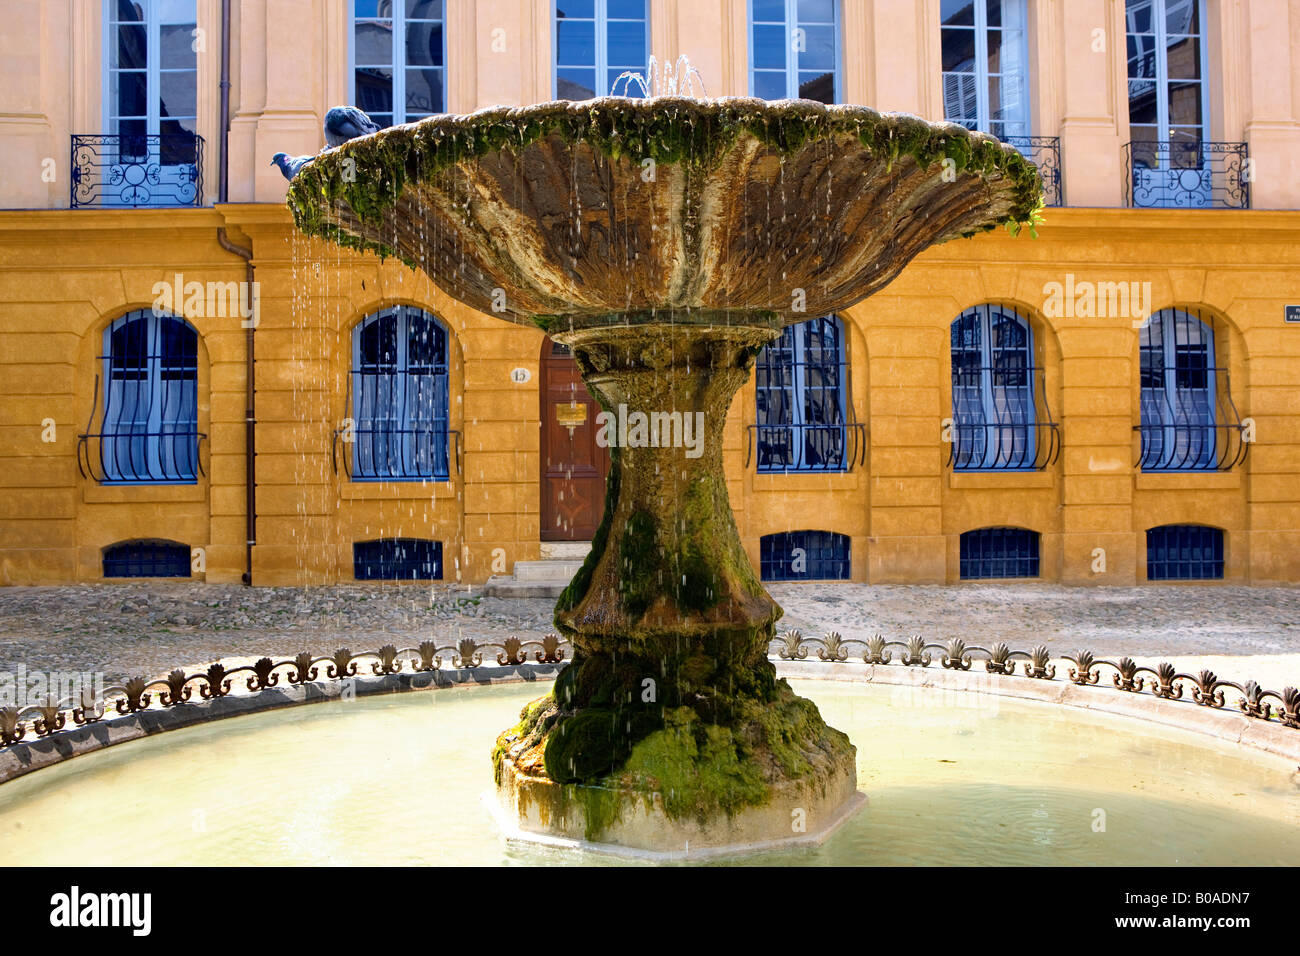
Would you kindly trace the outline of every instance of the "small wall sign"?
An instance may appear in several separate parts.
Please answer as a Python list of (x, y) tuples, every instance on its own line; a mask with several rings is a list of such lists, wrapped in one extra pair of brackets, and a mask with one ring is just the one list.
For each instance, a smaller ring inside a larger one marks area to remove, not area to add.
[(1300, 324), (1300, 305), (1286, 305), (1284, 308), (1284, 318), (1287, 323), (1291, 323)]
[(520, 384), (525, 384), (529, 382), (531, 378), (531, 371), (526, 368), (520, 367), (512, 370), (510, 376), (513, 383)]

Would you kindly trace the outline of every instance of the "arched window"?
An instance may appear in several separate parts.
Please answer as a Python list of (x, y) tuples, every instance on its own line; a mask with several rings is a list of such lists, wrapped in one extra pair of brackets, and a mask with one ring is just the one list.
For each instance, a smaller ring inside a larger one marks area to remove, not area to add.
[(850, 539), (846, 535), (827, 531), (802, 530), (765, 535), (760, 540), (760, 578), (765, 581), (810, 580), (847, 580), (850, 576)]
[(429, 313), (413, 306), (395, 306), (364, 318), (353, 331), (351, 384), (353, 420), (352, 477), (356, 480), (446, 480), (448, 476), (448, 345), (446, 329)]
[[(619, 75), (628, 71), (646, 74), (649, 60), (649, 0), (555, 0), (554, 93), (558, 99), (583, 100), (610, 94)], [(626, 95), (641, 96), (640, 87), (628, 85)]]
[(981, 130), (1003, 139), (1028, 136), (1030, 132), (1027, 75), (1028, 56), (1025, 0), (945, 0), (941, 5), (942, 78), (945, 118), (974, 130)]
[(968, 579), (1039, 577), (1040, 555), (1040, 535), (1036, 532), (1021, 528), (997, 527), (972, 530), (960, 535), (960, 575), (963, 580)]
[(1168, 580), (1222, 579), (1224, 575), (1224, 534), (1221, 529), (1196, 525), (1166, 525), (1148, 529), (1146, 533), (1147, 551), (1147, 578), (1152, 581)]
[(847, 373), (842, 320), (832, 315), (786, 327), (778, 339), (764, 348), (756, 360), (756, 425), (759, 472), (839, 471), (847, 468), (846, 447), (845, 385)]
[(438, 541), (408, 538), (391, 538), (354, 543), (354, 579), (359, 580), (442, 580), (442, 543)]
[(353, 93), (350, 101), (366, 112), (382, 127), (409, 122), (445, 111), (445, 66), (446, 60), (444, 0), (352, 0), (351, 74)]
[(952, 462), (955, 470), (1025, 470), (1035, 468), (1038, 455), (1034, 385), (1033, 340), (1029, 322), (1009, 308), (996, 305), (979, 305), (962, 313), (951, 325), (952, 400), (953, 407)]
[(163, 540), (133, 540), (118, 543), (105, 548), (102, 557), (102, 573), (105, 578), (128, 577), (191, 577), (191, 549), (184, 544)]
[(1197, 317), (1178, 309), (1166, 309), (1153, 314), (1140, 330), (1141, 418), (1141, 466), (1144, 471), (1211, 470), (1218, 467), (1216, 400), (1215, 336), (1212, 327)]
[(98, 440), (98, 449), (90, 445), (87, 457), (98, 460), (97, 474), (104, 484), (195, 483), (198, 469), (197, 386), (197, 332), (181, 318), (138, 309), (113, 321), (104, 331), (102, 356), (103, 413), (98, 434), (85, 437)]
[(839, 0), (750, 0), (750, 95), (767, 100), (804, 98), (830, 104), (842, 101), (839, 76), (840, 44)]

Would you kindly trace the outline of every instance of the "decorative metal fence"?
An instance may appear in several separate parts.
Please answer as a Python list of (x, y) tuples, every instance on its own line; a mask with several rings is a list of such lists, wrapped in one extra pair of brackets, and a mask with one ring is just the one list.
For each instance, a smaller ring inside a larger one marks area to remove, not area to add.
[(1011, 136), (1004, 138), (1006, 142), (1019, 150), (1023, 155), (1037, 166), (1043, 181), (1044, 193), (1044, 202), (1046, 206), (1063, 206), (1062, 169), (1060, 155), (1060, 138), (1044, 136)]
[(1248, 145), (1243, 142), (1152, 141), (1133, 141), (1125, 145), (1125, 169), (1128, 206), (1136, 207), (1205, 208), (1250, 208), (1248, 166)]
[[(1109, 673), (1113, 687), (1128, 693), (1147, 693), (1166, 700), (1189, 699), (1199, 705), (1221, 709), (1228, 704), (1227, 690), (1236, 691), (1235, 707), (1245, 716), (1262, 720), (1278, 719), (1283, 726), (1300, 730), (1300, 690), (1288, 686), (1280, 692), (1265, 689), (1252, 679), (1241, 683), (1223, 679), (1207, 668), (1195, 675), (1179, 672), (1172, 663), (1163, 662), (1153, 667), (1140, 665), (1127, 656), (1115, 661), (1100, 659), (1086, 649), (1061, 657), (1075, 666), (1068, 667), (1068, 681), (1078, 686), (1095, 686)], [(904, 642), (887, 640), (879, 634), (865, 640), (842, 637), (832, 630), (823, 638), (806, 638), (793, 628), (773, 642), (781, 660), (806, 660), (810, 648), (816, 648), (819, 661), (833, 663), (848, 662), (853, 645), (862, 648), (861, 661), (870, 665), (889, 665), (896, 649), (902, 650), (898, 662), (904, 666), (929, 667), (937, 655), (942, 668), (967, 672), (978, 658), (983, 660), (987, 673), (1014, 677), (1019, 661), (1024, 677), (1043, 680), (1056, 680), (1057, 669), (1046, 646), (1038, 645), (1028, 651), (1014, 650), (1001, 641), (987, 648), (955, 638), (941, 644), (927, 642), (917, 634)]]
[[(279, 686), (282, 676), (290, 686), (324, 680), (345, 680), (362, 676), (360, 664), (368, 661), (371, 676), (396, 675), (409, 665), (411, 673), (439, 671), (447, 655), (453, 668), (471, 670), (484, 666), (484, 656), (494, 650), (497, 666), (563, 663), (569, 643), (552, 633), (535, 642), (511, 637), (500, 643), (465, 638), (447, 646), (431, 640), (411, 649), (387, 645), (374, 652), (355, 654), (344, 647), (325, 657), (303, 652), (291, 659), (260, 658), (255, 664), (228, 669), (218, 661), (199, 674), (177, 668), (161, 679), (150, 681), (138, 677), (96, 693), (88, 687), (79, 699), (48, 700), (35, 706), (0, 708), (0, 748), (18, 744), (31, 731), (38, 739), (110, 718), (187, 704), (197, 695), (203, 702), (231, 695), (237, 678), (253, 693)], [(1179, 672), (1170, 662), (1147, 667), (1125, 656), (1116, 661), (1096, 658), (1090, 651), (1080, 650), (1062, 658), (1070, 663), (1067, 679), (1077, 686), (1096, 686), (1106, 674), (1117, 691), (1149, 694), (1170, 701), (1189, 699), (1200, 706), (1221, 709), (1229, 704), (1228, 691), (1236, 692), (1235, 707), (1247, 717), (1267, 721), (1276, 720), (1286, 727), (1300, 730), (1300, 690), (1288, 686), (1280, 692), (1265, 689), (1251, 679), (1242, 683), (1225, 680), (1206, 669), (1195, 675)], [(1040, 644), (1028, 651), (1013, 650), (1001, 641), (986, 649), (955, 638), (942, 644), (927, 642), (917, 634), (904, 641), (891, 641), (878, 634), (865, 640), (842, 637), (832, 630), (822, 638), (804, 638), (799, 630), (788, 630), (771, 644), (781, 660), (802, 661), (816, 648), (818, 660), (829, 665), (848, 662), (852, 647), (860, 647), (863, 664), (890, 665), (898, 648), (898, 662), (905, 667), (929, 667), (937, 655), (942, 668), (966, 672), (981, 658), (989, 675), (1016, 676), (1018, 667), (1025, 678), (1054, 681), (1058, 672), (1046, 647)]]
[(71, 207), (146, 207), (199, 206), (203, 204), (202, 173), (204, 140), (196, 134), (93, 134), (71, 136)]
[(787, 474), (852, 471), (856, 465), (865, 465), (867, 445), (865, 424), (859, 421), (833, 424), (750, 424), (747, 429), (745, 466), (747, 470), (757, 449), (760, 474)]

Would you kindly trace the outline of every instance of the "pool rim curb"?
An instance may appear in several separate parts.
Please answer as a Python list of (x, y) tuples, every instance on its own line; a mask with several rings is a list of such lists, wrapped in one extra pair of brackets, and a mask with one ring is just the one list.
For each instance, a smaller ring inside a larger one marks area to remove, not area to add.
[[(477, 666), (314, 681), (225, 696), (110, 717), (48, 736), (19, 741), (0, 750), (0, 786), (19, 777), (130, 741), (209, 722), (266, 711), (365, 696), (529, 682), (550, 683), (568, 661)], [(1048, 703), (1161, 725), (1300, 762), (1300, 734), (1282, 724), (1250, 717), (1239, 712), (1139, 693), (1100, 693), (1092, 686), (1009, 675), (995, 676), (976, 671), (906, 667), (850, 662), (773, 660), (779, 678), (869, 684), (968, 694), (984, 694)]]

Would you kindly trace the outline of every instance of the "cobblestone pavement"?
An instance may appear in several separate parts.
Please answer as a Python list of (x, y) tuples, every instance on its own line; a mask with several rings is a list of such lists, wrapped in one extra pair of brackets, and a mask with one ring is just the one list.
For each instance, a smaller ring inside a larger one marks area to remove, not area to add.
[[(512, 634), (535, 639), (550, 630), (552, 601), (489, 598), (457, 585), (353, 585), (324, 588), (255, 588), (155, 583), (0, 589), (0, 671), (101, 671), (111, 683), (134, 675), (157, 676), (176, 666), (197, 668), (217, 659), (240, 662), (262, 656), (287, 657), (304, 650), (323, 655), (345, 645), (355, 652), (373, 650), (387, 643), (410, 647), (432, 637), (449, 644), (463, 635), (494, 642)], [(808, 637), (833, 629), (845, 637), (863, 638), (878, 632), (896, 640), (917, 633), (936, 643), (955, 637), (986, 646), (999, 639), (1020, 650), (1044, 642), (1055, 656), (1086, 647), (1101, 657), (1130, 656), (1141, 662), (1170, 659), (1181, 667), (1208, 666), (1227, 678), (1254, 678), (1267, 686), (1300, 683), (1300, 588), (1254, 588), (1223, 586), (1072, 588), (1048, 585), (875, 586), (863, 584), (778, 584), (770, 590), (787, 611), (779, 627), (798, 627)]]

